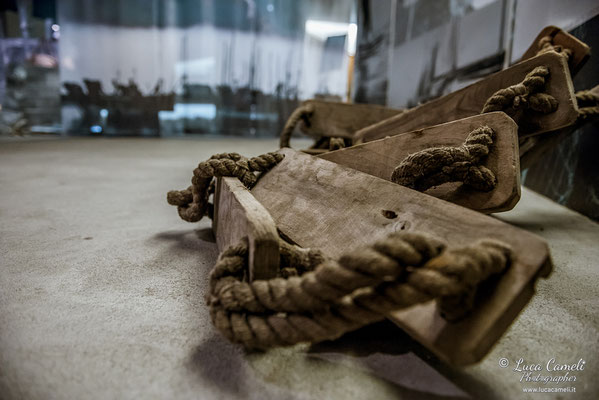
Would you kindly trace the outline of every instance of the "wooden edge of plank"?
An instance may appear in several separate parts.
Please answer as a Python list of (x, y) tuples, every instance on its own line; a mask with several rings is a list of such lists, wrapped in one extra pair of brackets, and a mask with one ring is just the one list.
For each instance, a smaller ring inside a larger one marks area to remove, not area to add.
[(394, 108), (378, 104), (360, 103), (354, 103), (331, 101), (315, 99), (309, 99), (302, 102), (302, 105), (312, 104), (317, 105), (328, 107), (328, 106), (340, 109), (354, 110), (359, 109), (357, 110), (371, 111), (375, 110), (382, 111), (395, 112), (400, 113), (405, 110), (399, 109), (394, 109)]
[(327, 149), (308, 148), (306, 149), (299, 150), (307, 154), (316, 156), (328, 153), (330, 151)]
[[(482, 360), (514, 322), (524, 309), (536, 292), (536, 283), (541, 278), (547, 278), (553, 270), (553, 264), (547, 243), (542, 241), (545, 253), (545, 257), (540, 266), (537, 267), (536, 272), (519, 290), (511, 299), (509, 303), (498, 304), (497, 299), (508, 289), (504, 278), (500, 277), (492, 291), (481, 294), (483, 298), (475, 302), (475, 306), (467, 317), (454, 323), (447, 324), (442, 335), (432, 342), (417, 330), (413, 329), (407, 321), (419, 314), (424, 313), (426, 309), (435, 309), (435, 319), (442, 318), (437, 310), (437, 305), (432, 301), (403, 310), (391, 313), (388, 318), (426, 347), (442, 360), (452, 365), (461, 367), (474, 364)], [(476, 336), (467, 343), (462, 342), (458, 343), (447, 338), (452, 336), (463, 334), (465, 331)], [(431, 326), (436, 325), (432, 321)]]
[[(368, 137), (368, 133), (372, 131), (376, 131), (377, 129), (385, 126), (391, 121), (398, 119), (399, 116), (393, 116), (385, 120), (380, 121), (374, 124), (370, 125), (355, 132), (352, 138), (354, 145), (365, 143), (369, 141), (381, 139), (379, 137), (370, 139)], [(410, 109), (405, 112), (407, 113), (412, 112), (412, 110), (416, 109), (422, 106), (422, 105), (415, 107)], [(397, 132), (396, 134), (404, 133), (402, 132)], [(393, 136), (392, 134), (387, 136)]]
[[(536, 284), (540, 278), (548, 278), (552, 271), (553, 267), (553, 263), (547, 247), (547, 258), (538, 271), (536, 276), (523, 288), (520, 293), (513, 301), (500, 318), (498, 318), (491, 329), (490, 334), (482, 335), (477, 347), (472, 348), (470, 352), (456, 353), (450, 353), (451, 357), (450, 361), (455, 365), (459, 365), (464, 366), (476, 363), (484, 358), (498, 341), (501, 336), (518, 317), (530, 301), (536, 292)], [(494, 337), (493, 331), (502, 333)], [(469, 353), (471, 357), (464, 356)]]
[[(442, 360), (452, 365), (459, 366), (467, 366), (481, 361), (509, 328), (524, 309), (534, 295), (537, 281), (541, 278), (547, 278), (552, 271), (553, 265), (548, 245), (543, 241), (545, 256), (541, 264), (536, 268), (536, 272), (519, 290), (511, 299), (509, 303), (498, 304), (497, 300), (502, 294), (510, 289), (504, 277), (500, 277), (495, 286), (490, 292), (483, 293), (483, 300), (478, 300), (470, 314), (462, 320), (446, 325), (443, 334), (434, 341), (430, 340), (417, 330), (413, 329), (407, 321), (412, 318), (429, 310), (435, 310), (435, 314), (431, 326), (435, 325), (434, 320), (443, 318), (438, 313), (436, 304), (432, 301), (403, 310), (391, 313), (389, 319), (403, 329)], [(458, 343), (447, 338), (449, 337), (462, 334), (467, 331), (472, 340), (467, 343), (462, 342)], [(473, 339), (471, 334), (475, 334)]]
[(562, 47), (571, 51), (571, 54), (568, 63), (573, 77), (582, 67), (590, 57), (590, 47), (586, 44), (574, 36), (558, 27), (554, 26), (548, 26), (543, 28), (523, 55), (521, 60), (525, 60), (534, 57), (537, 53), (539, 49), (539, 42), (543, 37), (548, 36), (552, 37), (554, 45), (562, 46)]
[(254, 197), (251, 193), (236, 177), (217, 178), (216, 190), (214, 197), (215, 208), (213, 222), (213, 226), (219, 251), (223, 251), (227, 246), (234, 245), (246, 237), (248, 242), (248, 257), (250, 276), (250, 280), (263, 279), (268, 279), (276, 277), (279, 270), (279, 238), (274, 220), (268, 212)]
[[(392, 171), (408, 155), (427, 148), (442, 146), (461, 146), (469, 133), (474, 127), (486, 125), (495, 130), (496, 142), (483, 164), (496, 174), (498, 181), (496, 188), (489, 192), (482, 192), (467, 188), (442, 186), (424, 191), (430, 195), (486, 214), (511, 210), (520, 200), (520, 173), (518, 139), (518, 125), (504, 112), (493, 112), (465, 118), (414, 131), (359, 144), (351, 147), (316, 155), (320, 158), (364, 172), (377, 177), (390, 181)], [(446, 132), (454, 131), (455, 138), (449, 138)], [(423, 146), (415, 146), (416, 143), (423, 143)]]

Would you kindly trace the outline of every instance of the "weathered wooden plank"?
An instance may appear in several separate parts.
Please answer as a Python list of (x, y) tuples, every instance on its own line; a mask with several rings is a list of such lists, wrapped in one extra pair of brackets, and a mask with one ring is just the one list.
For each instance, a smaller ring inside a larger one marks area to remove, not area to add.
[(339, 102), (332, 102), (317, 100), (306, 100), (301, 105), (313, 105), (314, 111), (309, 119), (309, 126), (300, 121), (299, 127), (301, 132), (309, 136), (316, 137), (333, 137), (352, 138), (355, 132), (360, 129), (403, 112), (402, 110), (390, 108), (378, 105), (345, 103)]
[(419, 130), (369, 142), (319, 155), (319, 157), (390, 181), (393, 171), (408, 155), (431, 147), (448, 146), (456, 147), (462, 145), (471, 131), (485, 125), (493, 129), (496, 135), (495, 141), (489, 155), (483, 164), (497, 176), (497, 186), (491, 192), (482, 192), (460, 184), (445, 184), (438, 187), (429, 189), (425, 193), (480, 212), (489, 213), (509, 210), (514, 207), (520, 197), (520, 175), (518, 145), (518, 127), (514, 121), (503, 112), (494, 112), (463, 119)]
[(354, 143), (366, 142), (460, 119), (476, 115), (480, 113), (487, 99), (498, 90), (521, 82), (528, 73), (538, 66), (548, 66), (551, 75), (545, 88), (545, 92), (555, 97), (560, 104), (555, 112), (548, 114), (536, 114), (527, 121), (526, 128), (521, 127), (519, 133), (520, 137), (538, 134), (563, 128), (575, 122), (578, 114), (569, 70), (565, 58), (554, 52), (548, 52), (519, 63), (460, 90), (406, 111), (402, 113), (370, 126), (357, 131), (354, 137)]
[(540, 49), (539, 43), (543, 37), (551, 37), (553, 46), (559, 46), (564, 49), (568, 49), (571, 53), (568, 60), (568, 64), (573, 77), (586, 62), (590, 55), (590, 47), (572, 35), (555, 26), (547, 26), (541, 31), (530, 46), (523, 55), (522, 60), (526, 60), (535, 56)]
[(251, 191), (273, 217), (279, 230), (293, 241), (304, 247), (321, 248), (328, 256), (339, 257), (342, 253), (378, 239), (393, 231), (406, 230), (425, 232), (446, 240), (450, 246), (461, 246), (486, 237), (502, 240), (513, 247), (516, 258), (513, 264), (499, 280), (494, 288), (489, 288), (469, 317), (455, 323), (449, 323), (440, 317), (433, 302), (392, 313), (391, 318), (420, 342), (443, 359), (454, 364), (467, 364), (475, 362), (484, 356), (507, 328), (534, 292), (534, 283), (537, 277), (550, 271), (551, 263), (546, 243), (534, 235), (487, 216), (344, 166), (288, 149), (281, 149), (286, 158), (260, 180)]
[(265, 209), (243, 185), (237, 178), (217, 178), (217, 185), (214, 197), (215, 210), (213, 221), (213, 227), (219, 252), (229, 246), (235, 244), (247, 237), (249, 248), (249, 254), (248, 259), (249, 263), (250, 279), (268, 279), (276, 277), (279, 270), (279, 238), (275, 223), (270, 215)]

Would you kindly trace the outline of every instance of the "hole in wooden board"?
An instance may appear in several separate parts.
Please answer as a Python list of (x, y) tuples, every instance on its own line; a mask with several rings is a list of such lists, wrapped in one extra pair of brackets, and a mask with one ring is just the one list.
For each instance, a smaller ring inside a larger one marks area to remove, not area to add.
[(386, 218), (390, 219), (394, 219), (397, 218), (398, 214), (395, 212), (391, 210), (381, 210), (381, 214)]

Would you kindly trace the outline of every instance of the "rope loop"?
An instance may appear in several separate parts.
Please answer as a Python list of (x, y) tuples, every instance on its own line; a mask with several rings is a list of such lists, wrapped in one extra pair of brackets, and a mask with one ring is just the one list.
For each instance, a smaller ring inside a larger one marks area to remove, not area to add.
[[(458, 147), (432, 147), (407, 156), (392, 172), (391, 181), (421, 191), (449, 182), (462, 182), (466, 185), (480, 191), (487, 192), (493, 190), (497, 184), (497, 179), (494, 173), (482, 164), (483, 159), (488, 156), (492, 148), (495, 134), (489, 126), (483, 126), (472, 131), (468, 136), (464, 144)], [(496, 111), (503, 111), (514, 118), (527, 110), (545, 114), (553, 112), (557, 109), (558, 101), (552, 96), (543, 92), (550, 74), (547, 66), (538, 66), (528, 73), (520, 83), (498, 90), (485, 102), (481, 114)]]
[(228, 339), (251, 349), (294, 344), (300, 342), (313, 343), (336, 338), (350, 331), (384, 318), (390, 312), (435, 299), (443, 316), (451, 321), (463, 317), (473, 306), (477, 288), (483, 282), (506, 269), (511, 261), (511, 250), (506, 244), (492, 240), (482, 240), (466, 247), (448, 249), (443, 242), (429, 236), (416, 233), (403, 232), (391, 234), (367, 247), (350, 251), (337, 260), (327, 259), (318, 251), (304, 249), (281, 242), (281, 271), (288, 269), (296, 270), (296, 274), (287, 278), (279, 277), (271, 279), (248, 282), (247, 262), (247, 243), (241, 243), (224, 250), (210, 275), (210, 293), (207, 299), (213, 323)]
[(548, 35), (541, 38), (538, 43), (538, 48), (537, 55), (552, 51), (564, 56), (568, 61), (572, 55), (572, 50), (564, 47), (560, 45), (555, 45), (553, 41), (553, 36)]
[(576, 93), (576, 98), (579, 109), (579, 120), (585, 120), (599, 115), (599, 95), (596, 94), (589, 90), (584, 90)]
[(197, 222), (207, 215), (212, 218), (214, 205), (209, 202), (209, 197), (214, 191), (213, 177), (236, 177), (248, 188), (252, 188), (258, 179), (256, 172), (265, 172), (271, 169), (283, 159), (284, 155), (273, 152), (250, 158), (243, 157), (237, 153), (227, 153), (215, 154), (205, 161), (201, 162), (193, 172), (192, 185), (183, 190), (175, 190), (167, 192), (167, 203), (177, 207), (179, 216), (184, 220), (190, 222)]
[(538, 66), (526, 75), (523, 81), (519, 83), (497, 91), (487, 100), (482, 109), (481, 113), (486, 113), (496, 111), (503, 111), (512, 116), (513, 116), (519, 111), (523, 111), (529, 109), (546, 114), (554, 112), (557, 108), (558, 104), (557, 100), (551, 95), (541, 92), (544, 88), (547, 80), (550, 74), (549, 69), (545, 66)]
[(462, 145), (457, 147), (432, 147), (407, 156), (392, 172), (391, 181), (421, 191), (449, 182), (461, 182), (480, 191), (490, 191), (496, 186), (497, 182), (495, 174), (481, 163), (488, 156), (494, 141), (495, 132), (489, 126), (483, 126), (472, 130)]
[(309, 124), (309, 118), (313, 115), (314, 111), (314, 105), (309, 103), (310, 104), (305, 104), (295, 109), (286, 122), (280, 137), (280, 148), (290, 147), (290, 140), (294, 130), (299, 121), (303, 120), (304, 122)]

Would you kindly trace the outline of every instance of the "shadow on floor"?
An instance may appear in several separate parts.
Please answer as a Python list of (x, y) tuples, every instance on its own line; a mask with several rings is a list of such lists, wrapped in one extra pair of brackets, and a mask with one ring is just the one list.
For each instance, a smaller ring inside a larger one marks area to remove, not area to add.
[[(208, 335), (189, 355), (187, 366), (190, 372), (202, 380), (207, 380), (233, 396), (247, 395), (249, 390), (260, 390), (274, 393), (271, 385), (275, 385), (280, 390), (287, 391), (292, 398), (305, 396), (302, 387), (307, 381), (312, 385), (326, 385), (331, 391), (334, 383), (327, 380), (330, 371), (338, 370), (332, 374), (341, 374), (348, 368), (358, 374), (363, 373), (370, 374), (391, 384), (399, 398), (440, 399), (458, 399), (477, 398), (479, 393), (492, 393), (489, 389), (463, 372), (446, 365), (395, 325), (386, 320), (347, 334), (336, 340), (321, 343), (308, 347), (302, 345), (286, 349), (276, 349), (261, 353), (245, 353), (239, 345), (229, 343), (210, 326), (208, 313), (203, 296), (204, 286), (189, 300), (196, 313), (200, 310), (199, 321), (204, 336)], [(216, 253), (213, 234), (210, 228), (190, 230), (169, 231), (156, 234), (153, 239), (172, 241), (175, 250), (192, 255), (209, 247)], [(200, 280), (210, 272), (204, 268), (198, 268), (192, 274), (191, 279)], [(314, 370), (323, 371), (324, 376), (314, 375)], [(461, 388), (453, 383), (454, 379), (459, 380)]]

